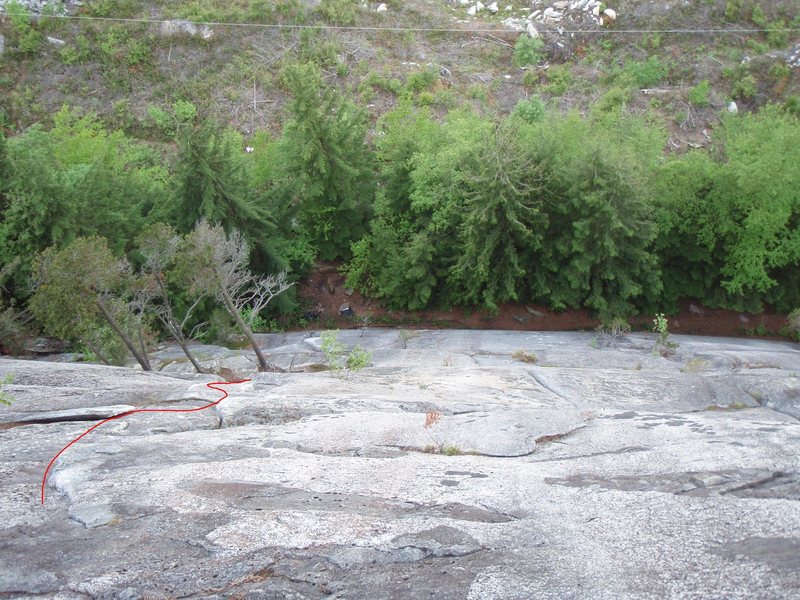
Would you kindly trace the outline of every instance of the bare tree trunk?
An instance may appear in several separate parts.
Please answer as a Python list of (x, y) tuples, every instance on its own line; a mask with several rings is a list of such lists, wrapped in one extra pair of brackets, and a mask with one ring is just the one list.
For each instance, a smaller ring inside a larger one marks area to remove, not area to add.
[(234, 319), (246, 337), (253, 348), (258, 360), (261, 372), (270, 370), (269, 366), (254, 337), (252, 330), (246, 322), (245, 322), (236, 308), (228, 292), (224, 286), (220, 286), (220, 292), (226, 309)]
[(182, 350), (196, 370), (197, 373), (205, 373), (205, 371), (190, 351), (186, 342), (183, 336), (173, 335), (174, 338), (181, 348)]
[(167, 315), (163, 317), (158, 315), (162, 322), (175, 340), (179, 345), (184, 353), (196, 370), (197, 373), (205, 373), (205, 371), (190, 351), (181, 327), (177, 322), (173, 313), (171, 304), (169, 302), (166, 287), (159, 273), (154, 275), (165, 304), (166, 302)]
[(128, 349), (140, 365), (144, 371), (151, 371), (152, 369), (146, 355), (139, 352), (127, 333), (123, 330), (108, 309), (100, 294), (96, 298), (97, 304), (102, 314), (113, 330), (122, 340)]

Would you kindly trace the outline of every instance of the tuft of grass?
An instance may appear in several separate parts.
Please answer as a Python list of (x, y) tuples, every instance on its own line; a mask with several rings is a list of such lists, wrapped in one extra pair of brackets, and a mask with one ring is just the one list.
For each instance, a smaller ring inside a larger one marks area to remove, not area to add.
[(703, 371), (707, 369), (709, 362), (701, 358), (695, 357), (688, 361), (685, 366), (681, 370), (681, 372), (692, 374), (697, 373)]
[(537, 359), (537, 355), (532, 352), (528, 352), (521, 349), (516, 351), (512, 355), (513, 359), (518, 361), (531, 364), (536, 363)]

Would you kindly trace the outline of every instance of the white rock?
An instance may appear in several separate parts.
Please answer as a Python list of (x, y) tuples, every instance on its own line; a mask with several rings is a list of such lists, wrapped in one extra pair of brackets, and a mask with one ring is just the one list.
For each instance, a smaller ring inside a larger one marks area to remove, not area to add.
[(510, 29), (518, 31), (526, 31), (527, 22), (522, 19), (512, 18), (510, 17), (503, 20), (502, 23), (505, 26)]
[(598, 4), (592, 8), (592, 14), (597, 17), (598, 16), (600, 15), (600, 5)]
[(471, 4), (472, 2), (472, 0), (459, 0), (459, 2), (462, 6), (466, 6)]
[(738, 107), (735, 101), (731, 101), (727, 106), (727, 111), (732, 114), (737, 114), (738, 112)]
[(549, 7), (544, 10), (543, 16), (548, 19), (557, 20), (561, 19), (563, 16), (563, 12), (559, 12), (552, 8), (553, 7)]
[(538, 38), (540, 34), (532, 22), (528, 22), (526, 30), (528, 34), (531, 38)]
[(513, 11), (513, 7), (512, 5), (508, 5), (505, 7), (505, 11)]
[(379, 4), (376, 10), (376, 12), (384, 12), (388, 11), (388, 8), (386, 4), (382, 3), (380, 4)]
[(553, 7), (556, 9), (563, 11), (564, 10), (568, 7), (569, 3), (565, 0), (560, 0), (558, 1), (553, 3)]
[(528, 15), (528, 19), (531, 20), (535, 19), (536, 18), (542, 14), (542, 11), (540, 10), (536, 10), (534, 11)]
[(469, 16), (475, 16), (477, 13), (477, 8), (474, 4), (472, 7), (471, 5), (467, 12)]
[(486, 7), (489, 12), (493, 13), (497, 13), (499, 9), (498, 8), (497, 2), (493, 2), (493, 3), (489, 5)]
[(608, 18), (610, 21), (614, 21), (617, 17), (617, 12), (612, 9), (608, 8), (603, 11), (604, 16)]
[(48, 36), (46, 39), (49, 44), (60, 47), (65, 45), (65, 41), (60, 39)]

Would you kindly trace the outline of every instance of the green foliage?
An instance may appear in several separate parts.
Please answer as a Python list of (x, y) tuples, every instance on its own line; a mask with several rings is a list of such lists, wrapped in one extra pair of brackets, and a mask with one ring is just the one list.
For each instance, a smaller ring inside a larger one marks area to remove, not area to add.
[(366, 114), (356, 108), (330, 88), (323, 86), (318, 68), (311, 64), (293, 64), (284, 70), (283, 81), (294, 97), (288, 107), (293, 118), (285, 125), (282, 140), (286, 172), (292, 178), (291, 191), (300, 201), (299, 222), (316, 248), (319, 257), (329, 260), (339, 257), (349, 258), (351, 241), (361, 236), (373, 193), (372, 158), (365, 142), (367, 127)]
[(76, 36), (74, 43), (65, 45), (60, 51), (60, 56), (63, 63), (67, 65), (74, 65), (89, 62), (93, 57), (92, 48), (89, 39), (81, 34)]
[(725, 67), (722, 72), (723, 76), (731, 82), (731, 96), (735, 98), (748, 99), (753, 98), (758, 91), (757, 81), (751, 73), (750, 68), (748, 64), (740, 64), (734, 67)]
[(560, 96), (566, 93), (569, 88), (574, 84), (574, 77), (569, 64), (563, 64), (561, 65), (551, 65), (547, 72), (547, 85), (541, 90), (554, 96)]
[(669, 72), (669, 67), (661, 62), (657, 55), (649, 56), (645, 61), (631, 61), (626, 64), (622, 70), (622, 76), (624, 81), (628, 82), (636, 88), (650, 88), (659, 85), (667, 76)]
[(9, 17), (13, 31), (13, 38), (12, 40), (14, 49), (21, 54), (35, 54), (40, 48), (43, 41), (42, 35), (32, 25), (32, 17), (30, 11), (21, 3), (17, 0), (12, 0), (4, 5), (4, 11)]
[(419, 92), (430, 89), (439, 79), (439, 74), (437, 69), (433, 68), (428, 68), (423, 70), (414, 72), (408, 75), (406, 79), (405, 86), (406, 90), (412, 93)]
[(348, 352), (346, 347), (338, 338), (338, 330), (332, 331), (328, 330), (321, 333), (321, 349), (324, 355), (326, 364), (330, 371), (331, 375), (335, 375), (343, 380), (348, 379), (350, 375), (356, 373), (369, 365), (372, 359), (372, 354), (359, 345), (356, 346)]
[(3, 390), (2, 387), (9, 384), (13, 383), (14, 377), (14, 373), (8, 373), (0, 379), (0, 404), (7, 406), (11, 404), (14, 399), (8, 392)]
[(22, 291), (34, 255), (51, 246), (63, 247), (78, 236), (99, 235), (113, 241), (112, 250), (118, 255), (129, 248), (130, 242), (142, 224), (145, 215), (155, 205), (163, 203), (165, 194), (165, 174), (156, 154), (144, 146), (133, 143), (120, 132), (108, 133), (92, 115), (82, 117), (65, 107), (54, 116), (54, 127), (49, 133), (36, 126), (8, 141), (8, 155), (11, 172), (7, 184), (7, 206), (0, 224), (0, 256), (21, 257), (13, 284)]
[(530, 124), (535, 123), (543, 119), (546, 111), (544, 103), (539, 96), (533, 96), (529, 98), (520, 100), (515, 107), (512, 114), (517, 117)]
[(600, 114), (607, 113), (617, 113), (623, 110), (630, 100), (630, 93), (628, 89), (619, 87), (612, 87), (600, 97), (594, 108), (595, 112)]
[(658, 337), (654, 345), (653, 352), (665, 356), (674, 352), (678, 345), (677, 343), (671, 341), (670, 336), (667, 319), (663, 313), (658, 313), (653, 320), (653, 331), (658, 333)]
[(523, 68), (537, 65), (544, 57), (542, 51), (545, 43), (539, 38), (532, 38), (526, 34), (521, 34), (515, 44), (513, 57), (512, 61), (515, 66)]
[(359, 11), (359, 3), (355, 0), (322, 0), (319, 6), (319, 10), (325, 21), (331, 24), (343, 26), (355, 25)]
[(700, 107), (706, 107), (709, 105), (709, 101), (708, 97), (710, 92), (710, 84), (708, 80), (703, 80), (691, 89), (688, 94), (688, 99), (691, 104)]
[[(103, 237), (82, 238), (76, 239), (62, 250), (52, 247), (38, 256), (36, 264), (36, 290), (29, 303), (29, 308), (39, 322), (50, 335), (77, 342), (88, 347), (98, 355), (112, 354), (122, 339), (135, 356), (140, 350), (144, 357), (140, 362), (146, 363), (146, 351), (144, 345), (146, 325), (133, 314), (125, 300), (131, 275), (128, 262), (115, 258)], [(135, 348), (131, 341), (134, 337), (139, 340), (142, 348)], [(117, 339), (108, 333), (108, 327), (112, 328)]]

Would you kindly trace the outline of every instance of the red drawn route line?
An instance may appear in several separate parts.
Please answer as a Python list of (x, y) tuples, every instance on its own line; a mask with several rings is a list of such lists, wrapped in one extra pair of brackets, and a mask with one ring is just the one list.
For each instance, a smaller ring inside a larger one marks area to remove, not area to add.
[(70, 447), (95, 429), (108, 422), (137, 413), (187, 413), (201, 411), (217, 405), (229, 396), (227, 391), (215, 386), (238, 384), (252, 381), (249, 379), (242, 379), (244, 380), (225, 382), (211, 382), (206, 384), (207, 387), (223, 394), (221, 398), (204, 406), (188, 409), (156, 409), (148, 408), (131, 410), (100, 421), (89, 428), (71, 441), (58, 452), (49, 463), (44, 473), (41, 486), (41, 502), (43, 506), (45, 502), (45, 486), (48, 475), (51, 468), (57, 459)]

